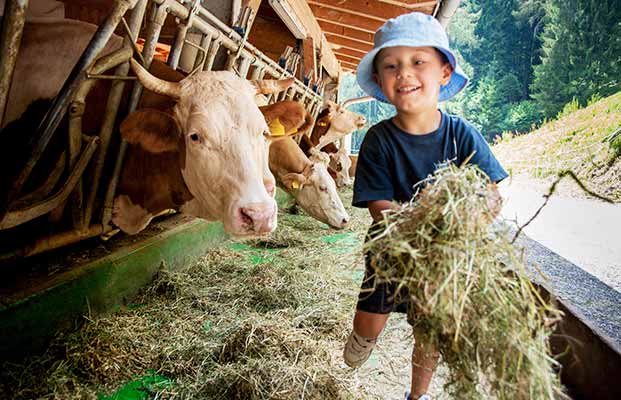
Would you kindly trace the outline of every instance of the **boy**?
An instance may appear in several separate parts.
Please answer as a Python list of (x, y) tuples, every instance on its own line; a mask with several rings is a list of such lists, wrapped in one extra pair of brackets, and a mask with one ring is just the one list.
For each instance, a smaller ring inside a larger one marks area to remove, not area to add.
[[(353, 205), (368, 208), (374, 222), (382, 221), (382, 211), (396, 207), (394, 202), (405, 203), (412, 198), (414, 185), (432, 175), (437, 168), (452, 162), (460, 165), (471, 155), (470, 163), (476, 164), (488, 175), (492, 182), (498, 182), (508, 175), (494, 157), (480, 132), (461, 118), (448, 115), (438, 110), (438, 102), (450, 99), (467, 85), (468, 79), (457, 65), (455, 57), (449, 48), (446, 32), (435, 18), (425, 14), (414, 12), (389, 20), (376, 32), (374, 48), (361, 60), (357, 70), (357, 81), (365, 92), (378, 100), (395, 105), (396, 115), (375, 125), (368, 130), (359, 153), (355, 179)], [(357, 368), (367, 360), (392, 311), (407, 312), (407, 293), (396, 293), (396, 285), (385, 282), (375, 282), (371, 255), (365, 254), (366, 272), (359, 298), (352, 331), (345, 346), (344, 359), (349, 366)], [(431, 399), (426, 393), (438, 358), (437, 351), (425, 341), (425, 332), (414, 332), (416, 343), (412, 358), (412, 384), (407, 399)], [(373, 225), (369, 230), (368, 238), (374, 235)]]

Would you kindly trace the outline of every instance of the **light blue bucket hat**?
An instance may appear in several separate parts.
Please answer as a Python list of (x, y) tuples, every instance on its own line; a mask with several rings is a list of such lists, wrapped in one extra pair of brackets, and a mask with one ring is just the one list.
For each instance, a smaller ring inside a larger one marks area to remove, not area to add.
[(389, 47), (401, 46), (418, 47), (434, 47), (445, 55), (453, 68), (452, 76), (447, 85), (442, 85), (440, 89), (439, 101), (449, 100), (465, 87), (469, 79), (457, 64), (456, 58), (449, 48), (448, 38), (444, 29), (434, 17), (420, 12), (413, 12), (390, 19), (377, 30), (374, 39), (374, 48), (362, 58), (357, 68), (357, 82), (364, 92), (383, 102), (389, 103), (383, 94), (379, 86), (373, 79), (374, 65), (374, 59), (381, 49)]

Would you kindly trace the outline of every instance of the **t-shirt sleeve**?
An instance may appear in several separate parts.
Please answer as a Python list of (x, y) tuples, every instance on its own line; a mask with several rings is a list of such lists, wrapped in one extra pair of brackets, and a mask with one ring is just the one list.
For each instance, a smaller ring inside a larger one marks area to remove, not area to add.
[(367, 207), (367, 202), (377, 200), (392, 200), (394, 195), (391, 175), (389, 169), (389, 159), (385, 150), (378, 139), (378, 135), (369, 130), (361, 146), (356, 167), (352, 205), (363, 208)]
[(464, 123), (463, 128), (461, 144), (459, 147), (460, 160), (466, 160), (474, 151), (474, 154), (468, 163), (477, 165), (480, 169), (486, 173), (492, 182), (498, 183), (507, 177), (507, 173), (493, 154), (487, 142), (480, 132), (474, 127), (468, 124)]

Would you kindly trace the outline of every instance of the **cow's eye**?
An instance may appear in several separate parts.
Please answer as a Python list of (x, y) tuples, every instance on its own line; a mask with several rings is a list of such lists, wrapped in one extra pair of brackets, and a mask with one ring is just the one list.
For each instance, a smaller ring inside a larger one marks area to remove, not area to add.
[(190, 135), (190, 139), (195, 142), (198, 142), (200, 139), (199, 135), (196, 133), (194, 133)]
[(320, 186), (320, 191), (324, 192), (328, 192), (326, 191), (328, 190), (326, 186)]

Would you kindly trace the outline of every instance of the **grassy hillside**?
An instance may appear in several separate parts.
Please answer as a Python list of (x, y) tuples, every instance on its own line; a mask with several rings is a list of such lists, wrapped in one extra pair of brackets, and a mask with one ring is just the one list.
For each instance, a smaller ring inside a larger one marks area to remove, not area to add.
[[(509, 172), (513, 175), (524, 175), (541, 183), (547, 183), (553, 180), (560, 170), (572, 170), (588, 188), (613, 199), (621, 200), (621, 134), (617, 131), (621, 130), (621, 92), (594, 103), (582, 109), (572, 110), (571, 106), (556, 120), (548, 122), (538, 129), (528, 134), (517, 136), (505, 135), (493, 148), (494, 153)], [(579, 195), (577, 185), (565, 183), (560, 189), (564, 194)]]

